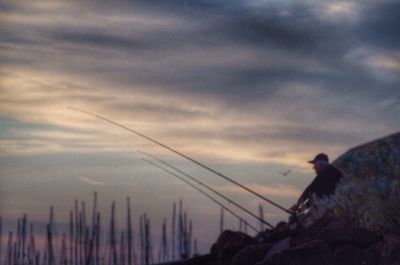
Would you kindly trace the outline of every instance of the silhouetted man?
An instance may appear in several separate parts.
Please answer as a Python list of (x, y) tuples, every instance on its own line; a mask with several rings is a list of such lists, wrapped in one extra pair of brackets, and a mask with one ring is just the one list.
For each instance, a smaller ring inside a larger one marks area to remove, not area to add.
[(328, 156), (324, 153), (320, 153), (312, 160), (307, 162), (312, 164), (315, 171), (317, 175), (310, 185), (306, 188), (300, 197), (297, 203), (290, 209), (293, 211), (298, 211), (305, 208), (309, 208), (312, 202), (313, 196), (320, 198), (334, 194), (336, 186), (343, 176), (341, 172), (330, 164)]

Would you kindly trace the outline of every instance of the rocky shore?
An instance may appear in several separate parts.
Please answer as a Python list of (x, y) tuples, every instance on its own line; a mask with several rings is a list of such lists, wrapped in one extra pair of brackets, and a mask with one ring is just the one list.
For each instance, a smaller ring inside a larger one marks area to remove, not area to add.
[(195, 257), (182, 263), (186, 265), (323, 265), (400, 265), (400, 234), (392, 233), (382, 234), (354, 225), (349, 221), (338, 220), (327, 214), (307, 228), (294, 228), (283, 222), (277, 225), (275, 229), (262, 232), (254, 237), (238, 232), (227, 230), (223, 232), (212, 246), (209, 254)]
[(294, 222), (290, 224), (283, 222), (279, 223), (274, 229), (264, 231), (253, 237), (240, 232), (225, 230), (212, 246), (209, 254), (195, 257), (182, 263), (186, 265), (400, 265), (400, 208), (397, 204), (400, 200), (400, 132), (385, 137), (353, 148), (339, 157), (333, 164), (345, 174), (345, 180), (337, 187), (335, 196), (321, 204), (325, 211), (306, 225), (299, 225)]

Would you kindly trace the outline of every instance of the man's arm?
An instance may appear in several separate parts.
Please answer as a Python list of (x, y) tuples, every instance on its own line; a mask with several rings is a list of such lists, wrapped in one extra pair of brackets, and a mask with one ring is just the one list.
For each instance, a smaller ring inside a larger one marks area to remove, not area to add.
[(312, 193), (315, 193), (316, 189), (317, 191), (318, 181), (318, 175), (304, 191), (298, 200), (297, 205), (299, 205), (299, 207), (302, 203), (303, 205), (306, 201), (310, 201)]

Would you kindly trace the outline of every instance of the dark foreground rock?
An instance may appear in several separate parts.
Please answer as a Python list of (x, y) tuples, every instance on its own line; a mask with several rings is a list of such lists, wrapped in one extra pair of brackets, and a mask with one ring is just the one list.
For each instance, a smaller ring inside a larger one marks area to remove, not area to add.
[(223, 232), (211, 248), (211, 253), (188, 260), (184, 264), (191, 265), (313, 265), (400, 265), (400, 234), (379, 235), (364, 228), (357, 227), (352, 223), (323, 217), (308, 228), (293, 228), (282, 223), (276, 231), (269, 230), (253, 238), (243, 233), (228, 230)]
[(235, 255), (239, 252), (244, 248), (256, 244), (257, 242), (255, 239), (242, 232), (234, 232), (229, 230), (225, 230), (219, 237), (217, 241), (211, 248), (211, 254), (216, 255), (218, 263), (223, 265), (227, 264), (231, 264), (232, 261)]
[(254, 245), (248, 246), (244, 248), (235, 255), (232, 260), (231, 265), (252, 265), (257, 263), (261, 261), (265, 258), (265, 253), (266, 253), (271, 249), (272, 245), (273, 244), (257, 244), (259, 245)]
[(319, 240), (315, 241), (311, 241), (307, 242), (302, 245), (291, 248), (288, 248), (279, 253), (277, 253), (266, 259), (256, 265), (304, 265), (323, 264), (328, 265), (333, 264), (333, 254), (327, 243)]

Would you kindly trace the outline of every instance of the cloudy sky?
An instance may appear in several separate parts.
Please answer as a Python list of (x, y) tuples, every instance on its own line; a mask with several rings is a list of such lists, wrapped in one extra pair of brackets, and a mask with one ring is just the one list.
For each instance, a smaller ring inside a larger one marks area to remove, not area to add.
[[(290, 206), (314, 176), (306, 161), (322, 150), (333, 159), (351, 147), (398, 131), (400, 106), (400, 2), (387, 0), (353, 1), (288, 0), (224, 1), (20, 1), (3, 0), (0, 4), (0, 178), (0, 213), (10, 224), (24, 212), (37, 221), (47, 218), (48, 205), (54, 205), (59, 222), (65, 221), (75, 199), (90, 201), (94, 190), (98, 191), (104, 211), (108, 211), (112, 200), (119, 202), (122, 216), (125, 198), (130, 195), (137, 215), (147, 211), (157, 225), (164, 216), (170, 216), (173, 202), (182, 198), (193, 220), (214, 220), (195, 224), (200, 242), (204, 247), (213, 240), (218, 229), (219, 207), (175, 179), (141, 161), (137, 149), (148, 151), (165, 159), (224, 192), (256, 213), (260, 201), (188, 162), (126, 131), (68, 108), (70, 106), (87, 110), (114, 120), (157, 139), (205, 163), (286, 206)], [(264, 204), (266, 218), (274, 223), (286, 218), (285, 214)], [(227, 220), (228, 225), (237, 226), (237, 220)], [(281, 174), (290, 169), (294, 170), (287, 177)]]

